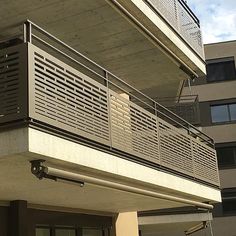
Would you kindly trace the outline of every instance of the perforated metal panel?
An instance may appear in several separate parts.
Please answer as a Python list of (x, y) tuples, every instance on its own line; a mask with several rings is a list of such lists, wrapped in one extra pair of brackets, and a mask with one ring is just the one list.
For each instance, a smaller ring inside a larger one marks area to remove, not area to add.
[(198, 124), (200, 123), (199, 110), (199, 104), (197, 103), (178, 103), (171, 105), (165, 107), (168, 109), (184, 119), (185, 120), (189, 122), (191, 124)]
[(177, 31), (178, 27), (178, 21), (177, 6), (177, 2), (174, 0), (146, 0), (163, 16)]
[(186, 134), (168, 123), (160, 119), (159, 120), (160, 143), (161, 163), (161, 165), (175, 170), (186, 174), (193, 175), (193, 162), (191, 150), (191, 146), (190, 137)]
[(52, 125), (104, 144), (109, 144), (109, 127), (108, 104), (108, 92), (107, 88), (57, 59), (53, 57), (31, 44), (30, 50), (31, 58), (31, 72), (32, 79), (30, 85), (30, 93), (35, 94), (31, 99), (30, 112), (30, 116), (35, 119)]
[(185, 39), (197, 52), (198, 53), (203, 56), (203, 52), (202, 39), (201, 32), (199, 27), (189, 14), (179, 2), (178, 6), (178, 10), (179, 16), (180, 28), (179, 26), (180, 33)]
[(157, 118), (152, 114), (146, 111), (140, 107), (115, 93), (110, 90), (111, 117), (111, 123), (112, 145), (113, 147), (127, 152), (147, 160), (150, 160), (156, 163), (159, 163), (159, 142), (158, 133)]
[(214, 149), (210, 148), (202, 143), (201, 143), (195, 139), (192, 139), (192, 146), (194, 163), (195, 177), (202, 180), (212, 183), (212, 184), (219, 183), (219, 178), (218, 167), (217, 163), (216, 152)]
[(202, 57), (204, 56), (201, 31), (199, 26), (194, 19), (191, 13), (185, 9), (187, 8), (182, 6), (184, 3), (180, 2), (183, 0), (144, 0), (147, 2), (175, 29), (198, 54)]
[(27, 77), (26, 73), (27, 69), (27, 63), (23, 63), (27, 57), (26, 50), (26, 45), (19, 45), (0, 50), (0, 123), (3, 123), (7, 121), (12, 121), (28, 117), (27, 116), (27, 92), (26, 94)]

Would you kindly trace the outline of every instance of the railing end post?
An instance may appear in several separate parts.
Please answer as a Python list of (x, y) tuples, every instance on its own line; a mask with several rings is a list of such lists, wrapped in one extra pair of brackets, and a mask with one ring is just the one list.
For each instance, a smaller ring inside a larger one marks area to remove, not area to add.
[(23, 39), (24, 43), (28, 43), (27, 42), (31, 43), (32, 41), (32, 25), (30, 20), (29, 22), (28, 18), (23, 24)]

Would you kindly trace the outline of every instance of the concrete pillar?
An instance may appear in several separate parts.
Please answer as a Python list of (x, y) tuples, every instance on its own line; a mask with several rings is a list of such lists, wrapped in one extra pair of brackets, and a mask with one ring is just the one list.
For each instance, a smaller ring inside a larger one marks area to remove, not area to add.
[(128, 212), (126, 213), (119, 213), (116, 218), (114, 223), (115, 225), (115, 236), (137, 236), (139, 235), (138, 230), (138, 221), (137, 212)]
[(9, 226), (8, 235), (11, 236), (27, 236), (28, 234), (28, 226), (27, 207), (27, 202), (25, 201), (13, 201), (11, 202), (10, 202), (9, 221), (8, 228)]

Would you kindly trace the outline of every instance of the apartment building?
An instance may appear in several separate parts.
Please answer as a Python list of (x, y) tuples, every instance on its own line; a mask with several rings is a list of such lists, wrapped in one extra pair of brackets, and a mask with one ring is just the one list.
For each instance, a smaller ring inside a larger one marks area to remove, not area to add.
[[(236, 217), (235, 218), (236, 203), (235, 199), (236, 179), (235, 165), (236, 145), (236, 73), (235, 65), (236, 49), (236, 41), (231, 41), (225, 42), (205, 45), (205, 51), (207, 63), (207, 77), (192, 82), (191, 89), (191, 93), (198, 95), (200, 112), (200, 125), (203, 132), (205, 132), (215, 140), (218, 159), (218, 163), (220, 171), (220, 176), (222, 192), (222, 203), (216, 204), (214, 214), (213, 229), (214, 227), (214, 235), (227, 235), (231, 236), (235, 235), (236, 229), (235, 223)], [(189, 88), (185, 88), (184, 93), (185, 95), (189, 93)]]
[(153, 222), (147, 221), (143, 227), (139, 228), (138, 212), (142, 212), (189, 207), (195, 209), (187, 217), (182, 217), (181, 232), (200, 223), (210, 223), (212, 204), (221, 202), (219, 175), (213, 139), (158, 103), (154, 97), (179, 96), (186, 81), (190, 78), (197, 80), (206, 73), (199, 20), (183, 0), (162, 1), (150, 0), (50, 0), (44, 1), (30, 0), (9, 1), (2, 0), (0, 10), (0, 127), (0, 236), (138, 236), (138, 234), (160, 233), (164, 229), (169, 230), (168, 223), (173, 222), (174, 215), (165, 214), (164, 220)]

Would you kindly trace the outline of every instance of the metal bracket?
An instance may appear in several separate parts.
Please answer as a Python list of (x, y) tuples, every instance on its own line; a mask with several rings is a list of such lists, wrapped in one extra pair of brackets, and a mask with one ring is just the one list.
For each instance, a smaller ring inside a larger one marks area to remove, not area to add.
[(31, 165), (31, 170), (32, 174), (34, 174), (37, 178), (41, 180), (41, 178), (42, 180), (45, 176), (46, 178), (45, 167), (41, 164), (45, 162), (45, 160), (39, 159), (40, 160), (36, 160), (30, 161)]
[(68, 182), (79, 184), (80, 187), (82, 187), (84, 186), (84, 182), (70, 179), (58, 176), (51, 175), (47, 173), (47, 170), (48, 168), (42, 165), (45, 161), (46, 160), (39, 159), (37, 160), (30, 161), (31, 165), (31, 173), (37, 177), (38, 179), (42, 180), (43, 178), (50, 179), (55, 181)]

